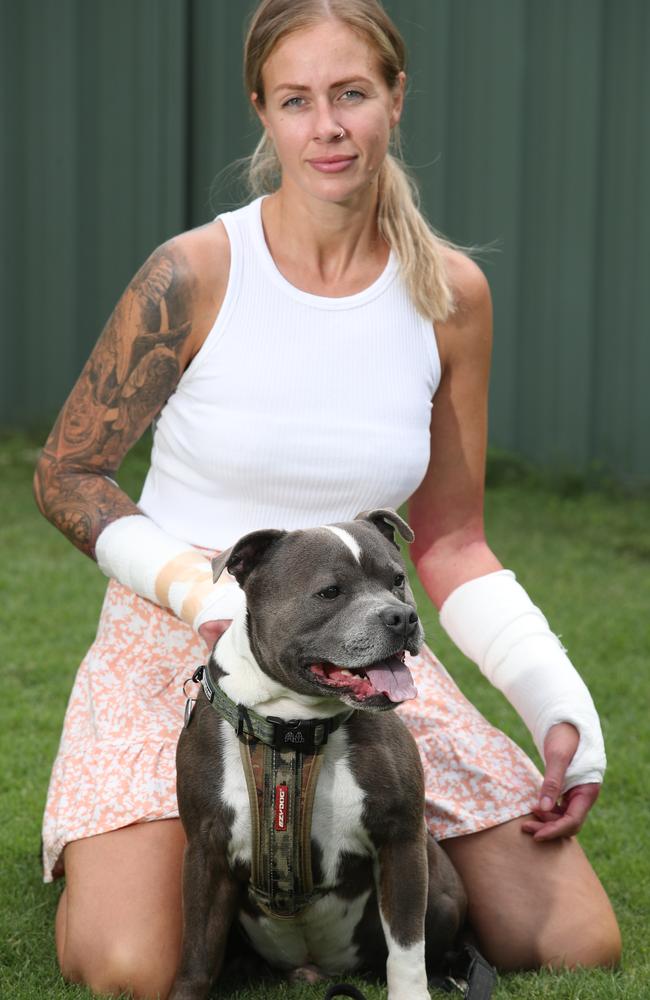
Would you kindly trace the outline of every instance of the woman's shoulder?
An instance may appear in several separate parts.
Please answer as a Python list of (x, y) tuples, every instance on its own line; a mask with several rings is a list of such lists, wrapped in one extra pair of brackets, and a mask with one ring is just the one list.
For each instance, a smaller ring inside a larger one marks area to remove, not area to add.
[(456, 248), (443, 246), (443, 260), (455, 304), (453, 312), (445, 321), (436, 324), (436, 337), (443, 370), (449, 369), (468, 360), (483, 357), (489, 360), (492, 338), (492, 305), (489, 285), (485, 274), (476, 262), (464, 252)]
[(193, 284), (202, 297), (209, 299), (214, 297), (220, 287), (227, 284), (230, 262), (230, 246), (225, 227), (218, 218), (208, 223), (192, 229), (184, 231), (170, 238), (162, 247), (173, 257), (177, 265), (179, 279)]
[(172, 260), (177, 284), (180, 289), (184, 289), (191, 304), (191, 350), (192, 356), (198, 352), (213, 326), (225, 297), (230, 267), (230, 246), (225, 226), (217, 219), (198, 227), (181, 232), (168, 240), (155, 252), (167, 255)]
[(478, 312), (482, 312), (486, 307), (491, 307), (491, 298), (488, 280), (479, 265), (465, 252), (457, 248), (443, 245), (443, 261), (455, 304), (455, 310), (450, 318), (451, 322), (464, 323)]

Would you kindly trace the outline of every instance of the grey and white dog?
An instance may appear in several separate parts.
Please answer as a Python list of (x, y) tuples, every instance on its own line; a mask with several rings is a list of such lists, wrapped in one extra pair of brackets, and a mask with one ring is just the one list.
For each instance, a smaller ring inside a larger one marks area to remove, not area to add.
[(338, 525), (290, 532), (267, 530), (250, 533), (214, 561), (215, 579), (226, 567), (245, 592), (245, 606), (216, 645), (208, 664), (215, 683), (235, 703), (264, 717), (284, 720), (331, 719), (347, 707), (355, 709), (321, 748), (322, 764), (314, 798), (311, 832), (311, 863), (315, 893), (314, 901), (290, 918), (268, 915), (248, 892), (253, 851), (251, 809), (238, 738), (230, 722), (221, 717), (201, 690), (189, 723), (180, 737), (177, 757), (179, 810), (188, 839), (184, 867), (184, 935), (181, 965), (171, 994), (172, 1000), (205, 998), (221, 970), (231, 925), (237, 921), (252, 946), (270, 964), (285, 971), (314, 966), (325, 975), (367, 973), (387, 978), (389, 1000), (427, 1000), (427, 978), (455, 943), (465, 917), (466, 896), (456, 871), (425, 828), (423, 773), (416, 745), (398, 715), (390, 710), (416, 694), (404, 654), (417, 654), (424, 636), (394, 532), (412, 541), (410, 527), (392, 510), (375, 510)]

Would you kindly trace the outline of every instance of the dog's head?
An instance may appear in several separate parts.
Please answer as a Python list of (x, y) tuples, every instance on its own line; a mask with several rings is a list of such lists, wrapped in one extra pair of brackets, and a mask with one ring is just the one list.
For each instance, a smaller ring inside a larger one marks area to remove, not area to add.
[(404, 659), (404, 652), (417, 653), (423, 641), (423, 633), (395, 534), (397, 530), (408, 542), (414, 538), (411, 529), (394, 511), (381, 509), (362, 513), (354, 521), (301, 531), (260, 530), (248, 534), (212, 561), (215, 581), (226, 568), (235, 578), (246, 594), (248, 636), (253, 655), (260, 668), (291, 690), (307, 695), (333, 696), (354, 707), (376, 710), (390, 709), (417, 694)]

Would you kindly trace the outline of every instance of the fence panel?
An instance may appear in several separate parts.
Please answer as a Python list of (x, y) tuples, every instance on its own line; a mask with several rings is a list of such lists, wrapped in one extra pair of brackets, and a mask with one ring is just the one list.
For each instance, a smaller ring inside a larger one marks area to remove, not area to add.
[[(496, 337), (491, 402), (491, 443), (546, 464), (582, 469), (600, 462), (624, 479), (650, 481), (650, 336), (650, 186), (650, 4), (639, 0), (385, 0), (410, 48), (409, 95), (402, 129), (406, 157), (421, 184), (424, 207), (435, 226), (457, 242), (488, 247), (481, 260), (493, 287)], [(202, 223), (239, 201), (243, 190), (221, 173), (228, 164), (251, 151), (260, 131), (240, 86), (243, 15), (250, 6), (217, 0), (0, 0), (3, 58), (2, 128), (8, 140), (1, 170), (3, 248), (1, 286), (3, 317), (0, 421), (11, 424), (48, 419), (57, 410), (124, 285), (150, 251), (174, 232)]]

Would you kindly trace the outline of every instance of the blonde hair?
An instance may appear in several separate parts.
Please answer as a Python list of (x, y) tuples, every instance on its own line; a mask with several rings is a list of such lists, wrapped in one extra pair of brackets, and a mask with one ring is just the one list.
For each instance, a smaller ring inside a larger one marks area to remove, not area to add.
[[(387, 154), (378, 174), (378, 227), (381, 235), (396, 254), (402, 275), (413, 303), (421, 314), (434, 321), (444, 321), (453, 313), (455, 304), (445, 265), (444, 248), (454, 246), (431, 227), (420, 211), (418, 186), (409, 175), (401, 156), (397, 126), (391, 140), (391, 150)], [(401, 35), (378, 0), (262, 0), (252, 16), (244, 47), (244, 82), (247, 95), (256, 92), (261, 106), (265, 103), (262, 69), (273, 49), (283, 37), (331, 17), (344, 23), (366, 40), (376, 52), (385, 82), (392, 90), (406, 64), (406, 49)], [(271, 139), (265, 133), (248, 160), (248, 182), (251, 193), (257, 196), (277, 190), (281, 176), (281, 166)]]

